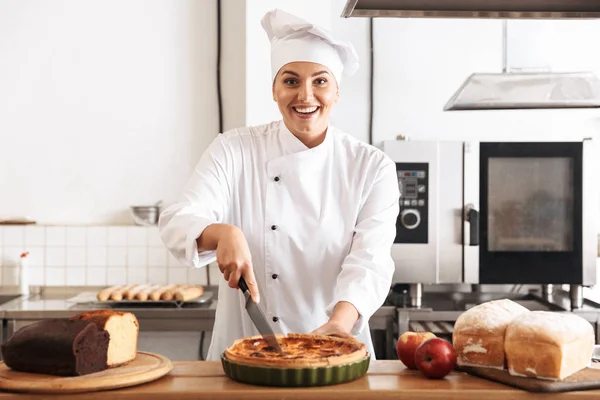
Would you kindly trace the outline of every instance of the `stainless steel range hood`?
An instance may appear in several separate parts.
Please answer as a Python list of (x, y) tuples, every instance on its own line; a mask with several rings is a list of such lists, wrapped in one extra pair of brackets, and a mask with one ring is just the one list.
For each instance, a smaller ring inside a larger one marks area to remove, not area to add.
[(556, 73), (508, 73), (475, 73), (470, 75), (445, 106), (443, 111), (523, 109), (600, 108), (600, 81), (592, 72)]
[(507, 19), (595, 19), (600, 18), (600, 0), (348, 0), (341, 17), (433, 18), (503, 18), (503, 67), (500, 73), (472, 73), (444, 106), (444, 111), (471, 110), (529, 109), (574, 108), (600, 108), (600, 81), (593, 72), (512, 72), (507, 67)]
[(510, 19), (514, 18), (523, 19), (579, 19), (600, 18), (600, 1), (596, 0), (348, 0), (342, 13), (342, 17), (377, 17), (400, 18), (493, 18)]
[(444, 111), (479, 110), (539, 109), (600, 108), (600, 81), (593, 72), (525, 72), (519, 71), (515, 72), (510, 68), (508, 60), (508, 25), (507, 20), (502, 20), (503, 62), (502, 72), (496, 73), (474, 73), (469, 76), (444, 107)]

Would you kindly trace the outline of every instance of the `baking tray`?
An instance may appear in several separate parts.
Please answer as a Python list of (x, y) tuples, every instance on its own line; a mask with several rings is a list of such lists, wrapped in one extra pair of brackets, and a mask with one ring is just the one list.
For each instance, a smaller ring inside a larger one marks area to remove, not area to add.
[(306, 368), (286, 368), (264, 367), (233, 362), (226, 358), (225, 352), (221, 354), (221, 361), (225, 374), (235, 381), (249, 384), (265, 386), (296, 387), (307, 387), (333, 385), (353, 381), (363, 376), (368, 370), (371, 358), (369, 354), (361, 360), (348, 364), (338, 366)]
[(213, 294), (211, 291), (203, 292), (203, 295), (195, 299), (183, 302), (174, 300), (159, 300), (155, 301), (151, 300), (128, 300), (126, 299), (118, 301), (113, 300), (101, 301), (97, 300), (96, 296), (96, 292), (90, 292), (82, 293), (66, 301), (74, 303), (79, 305), (108, 307), (117, 309), (118, 308), (191, 308), (208, 303), (212, 300)]

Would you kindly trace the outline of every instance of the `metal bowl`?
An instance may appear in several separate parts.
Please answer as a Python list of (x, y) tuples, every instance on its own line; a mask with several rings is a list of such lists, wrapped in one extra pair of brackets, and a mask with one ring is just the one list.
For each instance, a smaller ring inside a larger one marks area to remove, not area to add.
[(131, 209), (133, 218), (133, 222), (137, 225), (142, 226), (150, 226), (157, 225), (160, 212), (160, 207), (156, 205), (152, 206), (132, 206)]

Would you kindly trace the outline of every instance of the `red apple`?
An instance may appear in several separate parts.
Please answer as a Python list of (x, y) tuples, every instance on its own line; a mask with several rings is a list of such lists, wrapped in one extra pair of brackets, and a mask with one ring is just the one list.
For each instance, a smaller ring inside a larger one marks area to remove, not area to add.
[(429, 339), (436, 337), (432, 332), (417, 332), (409, 331), (400, 336), (397, 342), (396, 349), (399, 360), (402, 361), (405, 366), (410, 369), (417, 369), (415, 362), (415, 351), (422, 343)]
[(420, 372), (424, 374), (426, 377), (440, 379), (444, 377), (452, 371), (456, 365), (456, 353), (451, 343), (441, 338), (435, 337), (424, 342), (416, 349), (415, 356), (415, 363)]

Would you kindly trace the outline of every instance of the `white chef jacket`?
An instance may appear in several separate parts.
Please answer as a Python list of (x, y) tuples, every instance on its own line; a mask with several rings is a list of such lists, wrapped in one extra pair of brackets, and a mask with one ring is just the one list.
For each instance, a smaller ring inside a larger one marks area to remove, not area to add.
[[(329, 125), (323, 144), (309, 149), (290, 132), (281, 120), (264, 125), (231, 130), (215, 138), (197, 165), (180, 201), (163, 210), (159, 220), (159, 230), (165, 244), (176, 259), (192, 267), (200, 267), (216, 260), (215, 251), (198, 252), (196, 240), (207, 226), (214, 223), (227, 223), (239, 227), (247, 238), (260, 295), (260, 305), (276, 333), (309, 333), (328, 321), (329, 316), (338, 301), (347, 301), (354, 305), (360, 316), (351, 333), (366, 345), (373, 358), (374, 350), (367, 321), (383, 303), (389, 291), (394, 270), (391, 248), (396, 232), (396, 219), (399, 212), (399, 190), (395, 163), (380, 150)], [(221, 353), (237, 339), (258, 334), (244, 307), (245, 301), (242, 291), (230, 288), (222, 276), (219, 281), (218, 302), (208, 360), (218, 360)]]

